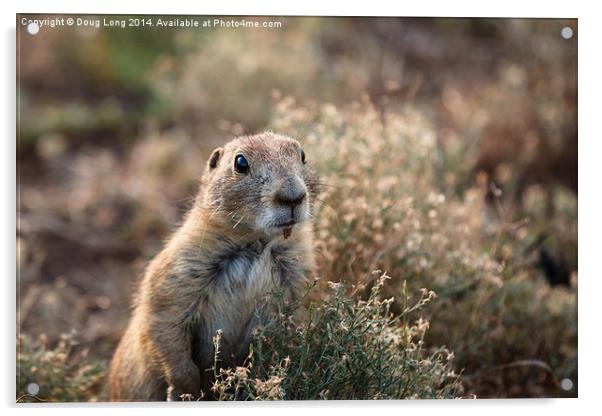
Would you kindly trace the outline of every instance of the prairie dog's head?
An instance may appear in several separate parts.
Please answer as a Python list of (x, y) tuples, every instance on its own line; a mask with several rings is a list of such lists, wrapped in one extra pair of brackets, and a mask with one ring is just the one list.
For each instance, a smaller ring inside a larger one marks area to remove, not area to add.
[(214, 150), (207, 163), (206, 171), (203, 177), (204, 197), (203, 206), (208, 210), (207, 214), (211, 220), (233, 228), (258, 232), (271, 236), (282, 233), (286, 239), (296, 226), (309, 220), (318, 190), (317, 176), (310, 168), (304, 152), (299, 142), (291, 138), (271, 133), (263, 133), (258, 135), (235, 138), (223, 147)]

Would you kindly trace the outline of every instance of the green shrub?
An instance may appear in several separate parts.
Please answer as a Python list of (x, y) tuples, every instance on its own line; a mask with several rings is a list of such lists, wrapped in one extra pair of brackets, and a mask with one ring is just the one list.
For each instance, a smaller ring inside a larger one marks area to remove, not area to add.
[(279, 301), (278, 315), (256, 329), (246, 366), (233, 369), (219, 369), (219, 332), (214, 341), (217, 353), (214, 368), (216, 379), (211, 393), (219, 400), (273, 400), (362, 399), (457, 398), (461, 391), (459, 377), (452, 368), (453, 354), (443, 348), (429, 349), (423, 344), (428, 322), (422, 319), (410, 323), (409, 317), (411, 313), (420, 309), (436, 296), (433, 291), (422, 290), (419, 299), (411, 304), (406, 290), (401, 314), (393, 315), (390, 310), (393, 299), (381, 299), (381, 291), (385, 282), (389, 277), (384, 274), (375, 283), (367, 300), (356, 300), (346, 294), (347, 285), (330, 283), (329, 297), (323, 304), (310, 303), (306, 309), (307, 317), (299, 323), (294, 317), (294, 308)]
[[(101, 362), (88, 363), (86, 351), (76, 351), (77, 343), (72, 335), (63, 335), (55, 348), (47, 349), (45, 337), (43, 335), (36, 343), (23, 334), (17, 338), (17, 402), (62, 402), (85, 401), (97, 401), (102, 390), (105, 376), (105, 364)], [(37, 388), (39, 392), (32, 391), (31, 387)]]

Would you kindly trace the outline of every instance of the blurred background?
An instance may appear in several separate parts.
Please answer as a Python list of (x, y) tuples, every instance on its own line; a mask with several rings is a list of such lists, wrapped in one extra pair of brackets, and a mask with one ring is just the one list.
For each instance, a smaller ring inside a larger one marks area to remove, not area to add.
[[(381, 268), (391, 275), (390, 296), (400, 297), (403, 280), (413, 292), (424, 286), (439, 293), (429, 312), (430, 328), (425, 343), (454, 350), (456, 368), (462, 375), (465, 392), (480, 397), (577, 397), (577, 20), (530, 19), (246, 17), (247, 21), (281, 21), (281, 28), (148, 28), (43, 27), (35, 36), (17, 22), (18, 164), (18, 325), (21, 350), (70, 345), (59, 358), (82, 389), (72, 397), (57, 391), (55, 398), (66, 400), (102, 400), (102, 373), (128, 321), (132, 296), (142, 272), (190, 206), (210, 150), (235, 136), (269, 129), (300, 138), (310, 161), (329, 184), (316, 226), (320, 279), (351, 281), (367, 294), (370, 271)], [(44, 371), (39, 363), (21, 367), (16, 395)], [(82, 363), (95, 368), (93, 381), (85, 380)]]

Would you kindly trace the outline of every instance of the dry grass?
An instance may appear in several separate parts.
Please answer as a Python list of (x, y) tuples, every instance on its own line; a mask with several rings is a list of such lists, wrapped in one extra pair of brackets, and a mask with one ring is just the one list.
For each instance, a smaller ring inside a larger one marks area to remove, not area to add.
[[(452, 185), (438, 174), (443, 171), (449, 177), (455, 173), (445, 161), (459, 157), (438, 144), (431, 125), (421, 114), (409, 108), (402, 112), (380, 112), (367, 100), (342, 109), (327, 105), (311, 110), (295, 107), (289, 99), (279, 105), (272, 125), (276, 130), (305, 137), (308, 152), (329, 185), (317, 226), (320, 267), (319, 275), (331, 281), (346, 280), (370, 290), (370, 283), (362, 280), (371, 270), (380, 268), (397, 277), (383, 288), (386, 295), (399, 299), (401, 282), (405, 280), (413, 291), (426, 286), (440, 295), (428, 314), (433, 322), (427, 341), (452, 348), (470, 386), (480, 386), (470, 391), (488, 396), (561, 394), (557, 380), (576, 377), (576, 285), (569, 289), (548, 287), (530, 247), (537, 240), (544, 214), (534, 215), (535, 203), (527, 203), (523, 211), (511, 211), (498, 199), (492, 207), (484, 201), (490, 181), (483, 173), (473, 186), (458, 194)], [(557, 229), (554, 242), (571, 248), (575, 231), (576, 199), (570, 193), (558, 191), (554, 218), (547, 230)], [(531, 368), (505, 373), (490, 385), (484, 381), (494, 369), (518, 359), (533, 359), (553, 365), (554, 371)]]

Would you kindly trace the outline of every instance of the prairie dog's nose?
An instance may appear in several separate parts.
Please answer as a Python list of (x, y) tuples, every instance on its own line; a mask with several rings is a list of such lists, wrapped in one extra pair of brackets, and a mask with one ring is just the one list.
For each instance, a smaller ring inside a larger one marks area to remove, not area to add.
[(298, 205), (301, 204), (306, 197), (306, 189), (304, 183), (298, 178), (294, 176), (289, 176), (282, 181), (279, 188), (274, 195), (274, 202), (278, 205), (294, 208)]
[(296, 190), (292, 191), (285, 189), (280, 189), (275, 196), (275, 200), (277, 204), (287, 206), (293, 208), (302, 203), (306, 196), (305, 190)]

